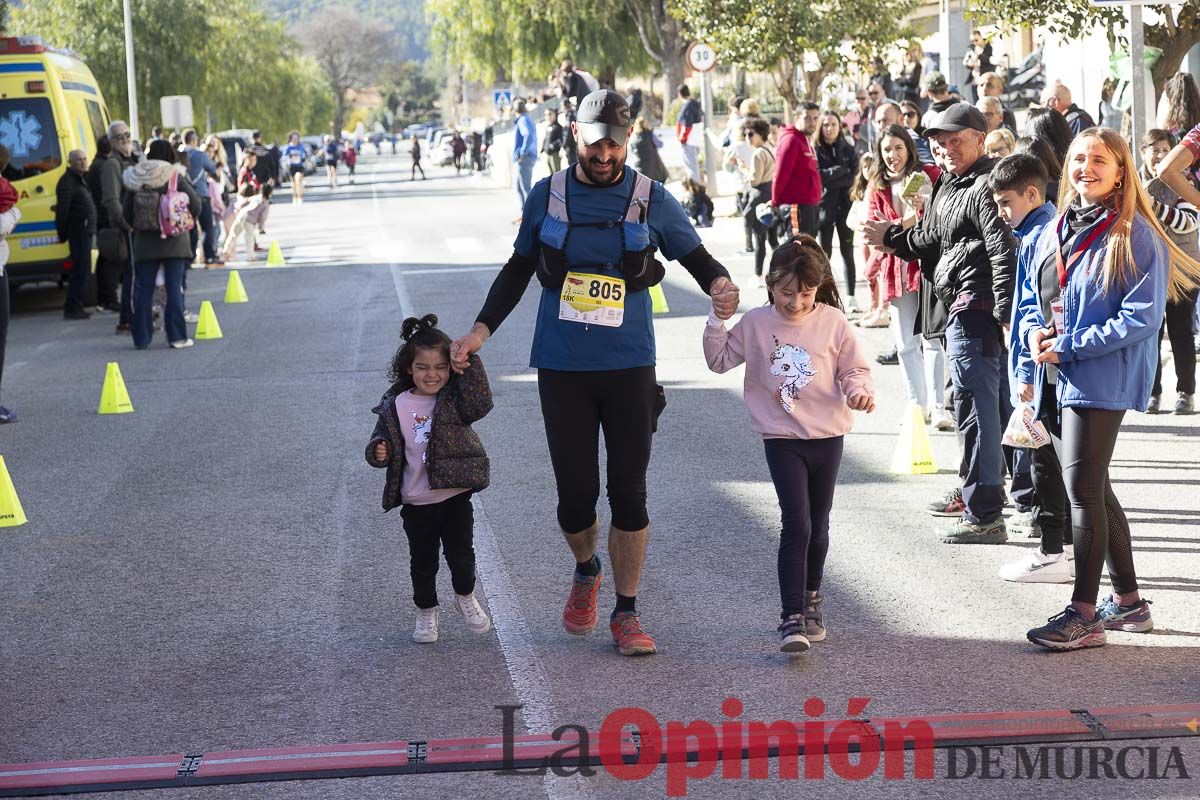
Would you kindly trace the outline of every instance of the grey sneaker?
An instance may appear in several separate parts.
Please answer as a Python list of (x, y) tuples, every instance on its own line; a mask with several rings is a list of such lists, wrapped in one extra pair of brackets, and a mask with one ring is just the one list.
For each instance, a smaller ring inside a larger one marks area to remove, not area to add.
[(1193, 395), (1179, 391), (1177, 400), (1174, 407), (1174, 413), (1180, 415), (1188, 415), (1194, 413), (1194, 404)]
[(1152, 395), (1149, 400), (1145, 413), (1150, 414), (1156, 414), (1160, 413), (1161, 397), (1158, 395)]
[(1049, 619), (1046, 625), (1028, 631), (1027, 637), (1031, 642), (1050, 649), (1062, 651), (1103, 646), (1106, 642), (1105, 626), (1098, 614), (1094, 619), (1088, 620), (1073, 606), (1068, 605), (1063, 612)]
[(1131, 632), (1147, 632), (1153, 630), (1153, 623), (1149, 606), (1152, 601), (1140, 600), (1136, 603), (1125, 606), (1119, 605), (1110, 594), (1106, 599), (1097, 606), (1096, 616), (1107, 630), (1113, 630)]
[(806, 607), (803, 615), (805, 622), (805, 636), (811, 642), (820, 642), (826, 639), (827, 632), (823, 622), (821, 611), (822, 597), (819, 592), (808, 592), (806, 599)]
[(1004, 544), (1007, 540), (1007, 533), (1004, 518), (999, 517), (993, 522), (980, 524), (972, 523), (962, 519), (944, 533), (942, 542), (950, 544)]
[(805, 634), (806, 622), (803, 614), (794, 614), (789, 616), (779, 625), (778, 630), (781, 635), (781, 642), (780, 649), (782, 653), (797, 654), (810, 650), (810, 643)]

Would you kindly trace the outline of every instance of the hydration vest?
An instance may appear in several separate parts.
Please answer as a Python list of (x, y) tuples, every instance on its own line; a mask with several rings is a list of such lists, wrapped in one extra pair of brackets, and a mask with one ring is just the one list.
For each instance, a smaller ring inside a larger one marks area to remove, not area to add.
[[(628, 200), (624, 217), (605, 221), (584, 223), (572, 221), (567, 198), (568, 173), (572, 166), (551, 175), (546, 214), (539, 230), (539, 257), (536, 273), (542, 286), (549, 289), (561, 288), (567, 272), (604, 268), (617, 268), (626, 283), (626, 292), (642, 291), (661, 282), (665, 273), (664, 266), (654, 258), (655, 249), (650, 242), (648, 219), (653, 181), (645, 175), (626, 167), (634, 176), (633, 186)], [(566, 252), (571, 232), (574, 227), (588, 227), (605, 229), (620, 228), (622, 254), (618, 264), (594, 262), (584, 263), (569, 263)]]

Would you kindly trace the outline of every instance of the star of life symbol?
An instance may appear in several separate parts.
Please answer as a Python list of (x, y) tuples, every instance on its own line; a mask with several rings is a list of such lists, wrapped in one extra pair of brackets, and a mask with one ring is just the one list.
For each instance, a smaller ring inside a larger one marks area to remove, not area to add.
[(9, 148), (13, 156), (20, 157), (28, 156), (32, 150), (36, 149), (42, 140), (41, 130), (42, 126), (37, 118), (28, 116), (25, 111), (17, 110), (10, 113), (7, 118), (0, 120), (0, 142)]

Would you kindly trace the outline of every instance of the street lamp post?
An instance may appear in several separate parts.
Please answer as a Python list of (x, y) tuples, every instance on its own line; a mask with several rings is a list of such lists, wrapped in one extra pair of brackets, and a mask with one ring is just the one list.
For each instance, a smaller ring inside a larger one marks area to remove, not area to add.
[(131, 0), (123, 0), (124, 29), (128, 98), (129, 122), (130, 132), (133, 140), (140, 142), (141, 138), (139, 130), (137, 92), (135, 73), (132, 26)]

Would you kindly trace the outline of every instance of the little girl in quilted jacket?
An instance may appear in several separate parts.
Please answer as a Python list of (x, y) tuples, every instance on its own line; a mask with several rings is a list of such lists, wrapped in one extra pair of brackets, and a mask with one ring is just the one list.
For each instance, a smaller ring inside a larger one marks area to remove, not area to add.
[(471, 494), (488, 487), (490, 466), (480, 439), (469, 426), (492, 410), (492, 397), (482, 362), (474, 355), (462, 375), (453, 375), (450, 368), (450, 338), (437, 327), (436, 315), (407, 318), (402, 325), (402, 345), (393, 358), (388, 378), (394, 382), (373, 411), (379, 418), (365, 452), (369, 465), (388, 470), (382, 508), (386, 511), (398, 505), (410, 547), (410, 572), (418, 611), (413, 640), (426, 644), (438, 640), (438, 602), (436, 586), (440, 545), (444, 551), (456, 596), (453, 604), (473, 633), (484, 634), (492, 627), (490, 619), (474, 595), (475, 563)]

